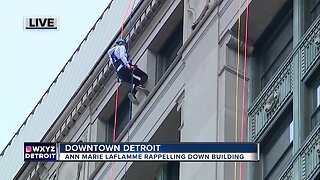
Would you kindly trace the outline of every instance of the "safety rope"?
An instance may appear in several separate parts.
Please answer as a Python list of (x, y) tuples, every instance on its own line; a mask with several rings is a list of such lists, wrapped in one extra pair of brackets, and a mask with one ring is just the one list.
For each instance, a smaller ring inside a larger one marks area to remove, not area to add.
[[(118, 108), (118, 104), (119, 90), (120, 82), (118, 78), (117, 79), (117, 86), (116, 90), (115, 103), (114, 121), (113, 131), (113, 135), (112, 142), (115, 142), (116, 140), (116, 130), (117, 120)], [(110, 175), (110, 180), (112, 180), (114, 169), (114, 162), (112, 162), (112, 169)]]
[[(119, 91), (120, 81), (118, 77), (117, 80), (117, 86), (116, 91), (115, 104), (114, 121), (113, 133), (113, 137), (112, 141), (115, 142), (116, 140), (116, 130), (118, 107)], [(126, 18), (128, 14), (129, 9), (132, 2), (132, 0), (130, 0), (127, 7), (122, 23), (121, 28), (121, 32), (120, 37), (123, 38), (124, 30), (124, 25)], [(114, 162), (112, 162), (111, 166), (110, 180), (112, 180), (114, 171)], [(125, 177), (126, 175), (126, 166), (125, 168)], [(131, 20), (131, 15), (130, 17), (130, 22)], [(129, 118), (131, 118), (130, 116), (129, 114)], [(129, 112), (130, 114), (130, 109)]]
[(129, 11), (130, 6), (132, 2), (132, 0), (130, 0), (126, 10), (125, 15), (123, 19), (121, 29), (121, 33), (120, 37), (123, 38), (124, 28), (124, 24)]
[[(240, 39), (241, 21), (241, 8), (242, 0), (239, 1), (238, 16), (238, 20), (237, 37), (237, 59), (236, 76), (236, 89), (235, 106), (235, 142), (239, 141), (238, 140), (238, 96), (239, 76), (240, 57)], [(236, 180), (237, 174), (237, 162), (235, 162), (234, 167), (234, 180)]]
[[(130, 101), (128, 109), (128, 124), (130, 124), (132, 117), (132, 102)], [(130, 92), (133, 96), (133, 91), (134, 87), (133, 82), (133, 70), (131, 70), (131, 88)], [(132, 13), (134, 5), (133, 7), (132, 5), (129, 19), (129, 27), (132, 27)], [(125, 165), (125, 176), (124, 174), (125, 178), (123, 179), (127, 179), (127, 166), (128, 162), (126, 162)], [(128, 136), (126, 141), (128, 142), (130, 139), (130, 128), (128, 128), (128, 133), (127, 131)], [(130, 47), (130, 43), (128, 40), (127, 44), (127, 48), (129, 51)], [(135, 0), (134, 0), (133, 5), (135, 4)], [(130, 2), (129, 7), (131, 3), (132, 2)]]
[[(248, 37), (248, 29), (249, 11), (249, 0), (246, 0), (246, 8), (245, 25), (245, 34), (244, 51), (244, 69), (243, 74), (244, 72), (243, 83), (242, 101), (242, 111), (241, 126), (240, 139), (242, 143), (244, 139), (244, 123), (245, 105), (246, 85), (246, 73), (247, 59), (247, 55)], [(240, 166), (239, 170), (240, 180), (242, 180), (242, 162), (240, 162)]]
[(119, 89), (120, 82), (118, 78), (117, 83), (116, 94), (115, 101), (115, 105), (114, 120), (113, 135), (113, 137), (112, 141), (115, 142), (116, 138), (116, 129), (117, 121), (118, 105)]
[[(129, 105), (129, 109), (128, 113), (129, 111), (128, 118), (128, 124), (131, 120), (132, 116), (132, 112), (131, 110), (132, 106), (132, 102), (130, 101)], [(131, 89), (130, 93), (133, 94), (134, 85), (133, 84), (133, 70), (131, 70)], [(132, 25), (132, 21), (131, 23), (132, 18), (132, 14), (133, 8), (135, 6), (132, 6), (129, 18), (129, 27), (133, 26)], [(128, 51), (130, 47), (130, 43), (128, 40), (127, 45), (127, 46)], [(128, 142), (130, 137), (129, 132), (129, 128), (128, 131), (128, 138), (127, 140)], [(135, 4), (135, 0), (134, 1), (133, 5)], [(129, 7), (131, 3), (132, 2), (130, 2)]]

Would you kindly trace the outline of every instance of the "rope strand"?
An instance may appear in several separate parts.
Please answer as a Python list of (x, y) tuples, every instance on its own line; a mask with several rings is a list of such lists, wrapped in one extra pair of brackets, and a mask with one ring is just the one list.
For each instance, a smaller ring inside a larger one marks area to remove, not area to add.
[[(116, 131), (117, 119), (118, 107), (118, 103), (119, 89), (120, 83), (117, 79), (116, 97), (115, 95), (115, 106), (114, 119), (113, 134), (112, 142), (115, 142), (116, 138)], [(111, 167), (112, 165), (112, 167), (110, 175), (110, 180), (112, 180), (113, 176), (114, 168), (114, 163), (113, 161)]]
[[(236, 77), (236, 89), (235, 106), (235, 142), (239, 141), (238, 140), (238, 97), (239, 99), (238, 94), (239, 79), (239, 75), (240, 57), (240, 39), (241, 21), (241, 8), (242, 0), (239, 1), (238, 16), (238, 21), (237, 38), (237, 60)], [(237, 162), (235, 162), (234, 167), (234, 180), (236, 180), (237, 174)]]
[[(246, 86), (246, 73), (247, 59), (247, 55), (248, 37), (248, 29), (249, 11), (249, 0), (247, 0), (246, 3), (246, 9), (245, 26), (245, 36), (244, 53), (244, 72), (243, 85), (242, 102), (242, 111), (241, 128), (241, 132), (240, 137), (242, 143), (244, 139), (244, 114), (245, 104)], [(240, 161), (240, 180), (242, 180), (242, 164)]]
[(130, 0), (125, 13), (125, 16), (124, 16), (121, 28), (121, 33), (120, 37), (123, 38), (124, 28), (124, 24), (127, 17), (128, 13), (132, 0)]
[(114, 120), (113, 134), (113, 138), (112, 141), (115, 142), (116, 138), (116, 130), (117, 120), (118, 104), (119, 88), (119, 86), (120, 82), (117, 82), (117, 87), (116, 91), (115, 104)]
[[(129, 103), (128, 116), (128, 124), (129, 124), (132, 118), (132, 102)], [(131, 70), (131, 89), (130, 93), (133, 94), (134, 85), (133, 84), (133, 70)], [(132, 15), (133, 7), (135, 6), (132, 6), (129, 19), (130, 27), (132, 26)], [(125, 165), (125, 179), (127, 179), (127, 166), (128, 162), (126, 162)], [(127, 139), (127, 143), (130, 139), (130, 128), (128, 128), (128, 133), (127, 131), (128, 136)], [(130, 47), (130, 45), (128, 41), (128, 50)], [(135, 0), (134, 0), (133, 5), (135, 4)]]
[[(115, 99), (115, 110), (114, 119), (113, 136), (113, 142), (117, 141), (116, 140), (116, 131), (117, 117), (118, 105), (119, 89), (120, 82), (117, 82), (116, 96)], [(122, 22), (121, 31), (120, 37), (123, 38), (124, 30), (124, 24), (127, 17), (128, 13), (132, 0), (130, 0), (126, 10), (125, 15)], [(112, 165), (110, 176), (110, 180), (112, 180), (114, 171), (114, 163), (113, 161), (111, 167)], [(126, 167), (127, 163), (125, 166), (125, 179), (126, 177)], [(130, 22), (131, 20), (131, 15), (130, 17)], [(130, 113), (130, 109), (129, 112)], [(128, 115), (130, 116), (130, 114)], [(132, 117), (128, 117), (130, 118)], [(132, 13), (132, 10), (131, 11)]]

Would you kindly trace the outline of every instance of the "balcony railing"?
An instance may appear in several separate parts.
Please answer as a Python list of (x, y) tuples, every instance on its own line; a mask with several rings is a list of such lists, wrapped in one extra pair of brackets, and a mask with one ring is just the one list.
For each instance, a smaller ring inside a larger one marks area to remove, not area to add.
[(307, 180), (312, 178), (320, 167), (320, 157), (319, 148), (318, 150), (320, 143), (320, 125), (318, 125), (308, 137), (305, 141), (305, 142), (300, 149), (298, 153), (297, 153), (278, 179), (283, 180), (294, 179), (295, 174), (294, 173), (293, 168), (296, 164), (297, 163), (301, 162), (301, 177), (295, 179)]
[[(255, 140), (263, 134), (264, 130), (268, 128), (272, 123), (275, 116), (284, 105), (292, 98), (293, 84), (293, 58), (299, 58), (301, 69), (301, 80), (303, 79), (310, 73), (317, 63), (320, 63), (320, 44), (320, 15), (302, 38), (300, 42), (285, 61), (255, 100), (248, 112), (248, 115), (251, 121), (252, 133), (252, 140), (256, 141)], [(274, 101), (272, 102), (267, 102), (271, 99)]]
[(293, 87), (293, 57), (291, 54), (285, 61), (285, 62), (281, 67), (276, 73), (259, 95), (255, 101), (250, 109), (248, 114), (251, 120), (252, 132), (251, 131), (253, 140), (257, 140), (256, 139), (270, 123), (271, 121), (278, 111), (280, 109), (289, 101), (292, 95)]
[(306, 33), (305, 36), (300, 44), (299, 49), (301, 53), (300, 59), (301, 65), (301, 79), (304, 79), (310, 70), (314, 67), (316, 63), (319, 63), (318, 58), (319, 60), (320, 54), (320, 16), (319, 16), (316, 21), (315, 20), (309, 29)]

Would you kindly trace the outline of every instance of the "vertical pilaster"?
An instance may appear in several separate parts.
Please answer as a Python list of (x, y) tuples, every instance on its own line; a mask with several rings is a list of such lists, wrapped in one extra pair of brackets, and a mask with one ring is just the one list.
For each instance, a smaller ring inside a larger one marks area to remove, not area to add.
[[(301, 53), (299, 50), (293, 57), (293, 94), (293, 118), (294, 130), (293, 151), (294, 155), (298, 151), (300, 147), (303, 142), (305, 128), (303, 116), (303, 103), (301, 81), (301, 70), (300, 63)], [(294, 0), (294, 11), (293, 36), (293, 45), (294, 47), (298, 45), (301, 38), (303, 34), (303, 0)], [(297, 180), (301, 179), (301, 162), (299, 161), (294, 164), (294, 179)]]

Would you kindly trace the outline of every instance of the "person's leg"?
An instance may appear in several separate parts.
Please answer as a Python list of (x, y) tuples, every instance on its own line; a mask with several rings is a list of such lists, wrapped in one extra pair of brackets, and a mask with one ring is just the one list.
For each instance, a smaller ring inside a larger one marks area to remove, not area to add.
[(131, 73), (132, 73), (129, 69), (125, 68), (121, 68), (119, 72), (117, 73), (118, 79), (119, 77), (122, 81), (130, 84), (133, 83), (134, 87), (133, 86), (132, 94), (135, 95), (137, 91), (135, 87), (139, 85), (140, 83), (140, 82), (137, 78), (133, 77)]
[(135, 96), (135, 95), (137, 91), (135, 87), (138, 85), (139, 85), (140, 81), (132, 76), (131, 71), (129, 69), (125, 68), (121, 68), (119, 72), (117, 72), (118, 79), (119, 77), (123, 82), (131, 84), (132, 82), (134, 85), (134, 86), (132, 90), (133, 91), (128, 93), (128, 97), (132, 103), (138, 105), (139, 103)]
[(140, 77), (140, 84), (138, 84), (144, 86), (144, 85), (148, 79), (148, 75), (146, 73), (136, 66), (135, 71), (134, 69), (133, 74), (139, 77)]
[(150, 94), (149, 90), (147, 90), (144, 86), (146, 82), (148, 79), (148, 75), (146, 73), (136, 66), (134, 71), (133, 72), (134, 75), (140, 77), (140, 84), (137, 86), (135, 86), (135, 90), (139, 91), (143, 93), (148, 96), (149, 92)]

